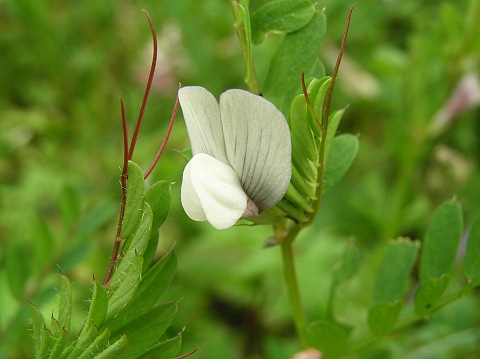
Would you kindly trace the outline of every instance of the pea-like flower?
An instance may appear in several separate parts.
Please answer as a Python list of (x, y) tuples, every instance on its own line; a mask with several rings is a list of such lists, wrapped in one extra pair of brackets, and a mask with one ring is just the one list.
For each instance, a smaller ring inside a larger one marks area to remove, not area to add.
[(223, 92), (218, 103), (212, 94), (201, 86), (184, 87), (179, 90), (179, 98), (191, 144), (193, 156), (184, 170), (181, 191), (181, 201), (186, 214), (195, 221), (207, 221), (216, 229), (224, 229), (233, 225), (241, 218), (247, 218), (255, 216), (278, 203), (285, 194), (291, 178), (291, 140), (288, 125), (282, 113), (266, 99), (243, 90), (234, 89)]

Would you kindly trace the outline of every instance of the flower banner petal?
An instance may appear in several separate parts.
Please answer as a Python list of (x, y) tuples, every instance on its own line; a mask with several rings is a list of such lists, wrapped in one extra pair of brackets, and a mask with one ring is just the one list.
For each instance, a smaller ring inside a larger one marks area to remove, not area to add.
[(181, 199), (184, 209), (188, 216), (194, 220), (201, 221), (206, 219), (214, 227), (218, 229), (225, 229), (235, 224), (237, 220), (241, 218), (247, 208), (248, 197), (242, 188), (237, 175), (231, 167), (212, 157), (206, 154), (200, 153), (195, 155), (187, 165), (184, 172), (181, 193)]
[(214, 96), (204, 88), (197, 86), (181, 87), (178, 92), (179, 100), (185, 120), (193, 154), (201, 153), (205, 153), (216, 158), (224, 163), (228, 163), (226, 157), (225, 144), (219, 107), (218, 103)]
[(220, 109), (226, 146), (227, 159), (239, 177), (243, 188), (247, 194), (257, 206), (262, 211), (278, 203), (284, 195), (288, 187), (291, 177), (291, 142), (289, 128), (284, 116), (272, 103), (260, 96), (255, 95), (243, 90), (233, 89), (223, 93), (220, 98)]

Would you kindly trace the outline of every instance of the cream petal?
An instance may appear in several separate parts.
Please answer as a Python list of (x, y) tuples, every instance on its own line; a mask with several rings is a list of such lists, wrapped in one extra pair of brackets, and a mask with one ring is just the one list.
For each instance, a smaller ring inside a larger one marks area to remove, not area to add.
[(282, 113), (271, 103), (262, 97), (243, 90), (233, 89), (223, 93), (220, 98), (220, 110), (226, 146), (226, 153), (228, 161), (237, 174), (244, 190), (257, 206), (262, 211), (278, 203), (284, 195), (288, 187), (291, 177), (291, 143), (289, 127)]
[(235, 224), (237, 220), (241, 218), (247, 208), (248, 197), (242, 188), (238, 177), (233, 169), (224, 163), (204, 153), (195, 154), (184, 170), (181, 192), (181, 199), (184, 210), (191, 219), (199, 221), (206, 220), (214, 227), (218, 229), (225, 229), (230, 227)]
[(219, 106), (218, 102), (212, 94), (204, 88), (197, 86), (181, 87), (178, 92), (179, 100), (185, 120), (193, 154), (201, 153), (205, 153), (216, 158), (222, 162), (227, 163), (226, 152)]

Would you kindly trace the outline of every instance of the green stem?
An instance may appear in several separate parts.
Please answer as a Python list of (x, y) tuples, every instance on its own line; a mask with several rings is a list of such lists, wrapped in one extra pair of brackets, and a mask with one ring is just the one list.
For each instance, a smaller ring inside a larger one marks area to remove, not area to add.
[(299, 288), (296, 273), (292, 244), (292, 240), (286, 240), (281, 243), (284, 268), (284, 276), (287, 287), (290, 302), (292, 307), (295, 325), (298, 337), (299, 337), (304, 347), (309, 347), (305, 337), (305, 330), (307, 323), (305, 312), (301, 300)]
[(260, 94), (260, 88), (256, 73), (251, 50), (251, 33), (249, 9), (249, 0), (231, 0), (234, 18), (234, 27), (241, 46), (243, 60), (245, 68), (245, 78), (244, 80), (250, 92), (257, 94)]

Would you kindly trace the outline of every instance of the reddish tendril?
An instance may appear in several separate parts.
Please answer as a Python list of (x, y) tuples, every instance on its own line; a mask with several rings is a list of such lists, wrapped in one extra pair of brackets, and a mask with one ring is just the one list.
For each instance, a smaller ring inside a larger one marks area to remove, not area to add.
[[(147, 11), (143, 10), (147, 18), (151, 31), (153, 42), (153, 54), (152, 61), (142, 103), (137, 121), (130, 145), (128, 145), (128, 134), (126, 117), (124, 103), (120, 100), (122, 119), (123, 141), (124, 150), (123, 159), (123, 165), (121, 177), (122, 199), (115, 241), (112, 253), (105, 277), (102, 285), (107, 286), (113, 274), (115, 266), (120, 257), (119, 252), (122, 240), (121, 233), (125, 211), (127, 195), (128, 161), (132, 159), (141, 125), (142, 123), (154, 76), (157, 59), (157, 38), (155, 30), (150, 17)], [(152, 172), (163, 152), (171, 132), (178, 108), (178, 95), (165, 137), (162, 144), (152, 164), (144, 175), (145, 179)]]

